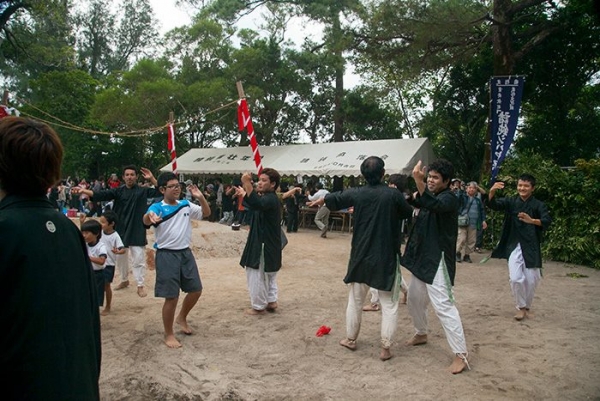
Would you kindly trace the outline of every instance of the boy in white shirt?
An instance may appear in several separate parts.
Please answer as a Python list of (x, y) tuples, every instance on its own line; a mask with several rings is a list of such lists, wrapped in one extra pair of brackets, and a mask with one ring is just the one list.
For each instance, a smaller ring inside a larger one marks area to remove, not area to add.
[[(180, 200), (181, 186), (177, 176), (169, 171), (161, 174), (158, 178), (157, 183), (158, 188), (164, 197), (163, 201), (152, 204), (143, 218), (143, 222), (146, 227), (155, 226), (155, 246), (157, 250), (155, 258), (156, 274), (155, 297), (165, 297), (162, 313), (165, 334), (164, 339), (166, 345), (170, 348), (179, 348), (183, 345), (175, 338), (173, 326), (174, 320), (180, 325), (184, 334), (191, 335), (192, 331), (187, 322), (187, 316), (198, 300), (202, 291), (202, 285), (194, 257), (189, 247), (192, 233), (191, 219), (200, 220), (211, 215), (210, 207), (201, 191), (194, 185), (188, 185), (187, 190), (200, 201), (201, 207), (185, 199)], [(175, 315), (180, 289), (187, 293), (183, 301), (181, 309), (175, 320)]]
[(99, 221), (102, 227), (102, 234), (101, 241), (106, 245), (107, 255), (105, 267), (103, 271), (105, 280), (104, 289), (106, 296), (106, 305), (100, 314), (104, 316), (109, 314), (111, 310), (112, 300), (112, 293), (111, 284), (114, 278), (116, 261), (116, 255), (125, 254), (126, 251), (121, 238), (115, 228), (117, 217), (116, 213), (109, 210), (104, 212), (99, 219)]
[(107, 252), (105, 244), (100, 241), (102, 234), (102, 226), (97, 220), (88, 220), (83, 223), (80, 229), (87, 245), (88, 254), (91, 262), (94, 273), (94, 277), (96, 282), (98, 306), (99, 307), (103, 305), (105, 281), (103, 271), (107, 256)]

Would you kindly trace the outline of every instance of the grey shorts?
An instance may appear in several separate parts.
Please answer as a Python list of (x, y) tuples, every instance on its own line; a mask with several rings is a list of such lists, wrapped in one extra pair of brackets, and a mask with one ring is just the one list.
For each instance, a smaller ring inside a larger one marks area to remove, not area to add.
[(196, 262), (190, 248), (182, 250), (157, 250), (155, 262), (156, 268), (156, 273), (155, 296), (165, 298), (178, 298), (180, 289), (187, 293), (201, 291), (202, 286)]

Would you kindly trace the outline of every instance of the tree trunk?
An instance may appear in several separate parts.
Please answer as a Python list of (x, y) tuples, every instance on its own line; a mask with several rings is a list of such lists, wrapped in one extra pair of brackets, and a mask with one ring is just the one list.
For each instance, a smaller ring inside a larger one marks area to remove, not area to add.
[[(345, 61), (343, 57), (343, 42), (339, 12), (333, 19), (332, 34), (334, 53), (336, 62), (335, 63), (335, 84), (334, 115), (334, 129), (333, 142), (343, 142), (343, 128), (342, 101), (344, 94), (344, 82), (343, 78)], [(333, 191), (339, 191), (343, 190), (343, 177), (334, 177), (333, 184)]]

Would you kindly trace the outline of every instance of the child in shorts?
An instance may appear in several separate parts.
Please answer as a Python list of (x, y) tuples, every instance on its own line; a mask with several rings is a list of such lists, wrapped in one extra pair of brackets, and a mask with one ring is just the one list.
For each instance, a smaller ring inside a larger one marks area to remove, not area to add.
[(104, 243), (100, 241), (102, 234), (102, 226), (97, 220), (88, 220), (83, 223), (80, 229), (87, 245), (87, 247), (89, 258), (92, 263), (97, 292), (98, 308), (103, 305), (105, 281), (103, 269), (107, 258), (107, 251)]
[(107, 210), (100, 216), (99, 221), (102, 227), (102, 234), (101, 241), (106, 245), (107, 255), (105, 267), (103, 271), (105, 280), (104, 291), (105, 292), (106, 304), (100, 315), (106, 316), (111, 312), (112, 299), (112, 293), (111, 284), (114, 278), (116, 261), (116, 255), (121, 254), (125, 254), (126, 251), (120, 235), (115, 230), (117, 215), (113, 211)]
[[(170, 348), (181, 348), (181, 344), (175, 336), (173, 326), (174, 321), (180, 325), (184, 334), (191, 335), (192, 331), (187, 322), (187, 316), (198, 300), (202, 291), (202, 285), (194, 256), (189, 248), (192, 232), (191, 219), (200, 220), (211, 215), (210, 207), (201, 191), (194, 185), (189, 185), (187, 189), (192, 195), (200, 201), (200, 207), (186, 199), (179, 200), (181, 193), (181, 186), (177, 176), (171, 172), (164, 172), (158, 178), (157, 187), (164, 196), (163, 201), (152, 204), (143, 218), (143, 223), (148, 229), (151, 225), (155, 227), (155, 246), (157, 250), (155, 258), (156, 274), (155, 296), (165, 298), (162, 313), (164, 329), (164, 342)], [(187, 293), (183, 301), (181, 309), (175, 320), (175, 315), (180, 289)]]

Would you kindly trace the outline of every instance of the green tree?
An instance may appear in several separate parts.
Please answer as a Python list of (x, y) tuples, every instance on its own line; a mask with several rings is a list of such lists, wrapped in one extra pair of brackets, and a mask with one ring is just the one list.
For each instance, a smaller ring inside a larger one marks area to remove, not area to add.
[(157, 32), (155, 28), (156, 24), (151, 6), (147, 0), (127, 0), (121, 3), (116, 14), (111, 11), (112, 0), (93, 0), (87, 9), (75, 17), (78, 29), (78, 51), (80, 67), (88, 72), (93, 76), (98, 78), (106, 75), (111, 71), (127, 69), (132, 60), (150, 50), (152, 46), (156, 44)]
[[(89, 124), (89, 112), (95, 100), (96, 91), (99, 83), (88, 74), (78, 70), (66, 71), (55, 71), (42, 74), (37, 78), (31, 81), (30, 103), (36, 105), (35, 109), (26, 106), (22, 107), (24, 113), (34, 116), (53, 125), (61, 138), (65, 149), (65, 156), (63, 164), (63, 176), (98, 177), (99, 167), (103, 161), (102, 153), (107, 147), (108, 138), (102, 138), (68, 127), (95, 128)], [(61, 120), (56, 120), (40, 112), (40, 109)]]
[(72, 2), (67, 0), (56, 0), (40, 1), (33, 0), (29, 1), (9, 1), (0, 2), (0, 15), (6, 19), (0, 33), (0, 68), (7, 87), (20, 93), (26, 93), (29, 87), (29, 80), (41, 74), (52, 71), (67, 70), (74, 67), (74, 40), (71, 27), (72, 21), (69, 12)]
[(432, 110), (425, 113), (420, 123), (420, 135), (426, 137), (431, 140), (437, 156), (452, 161), (456, 171), (456, 175), (464, 180), (471, 180), (480, 181), (482, 162), (485, 149), (484, 140), (487, 132), (488, 106), (489, 97), (487, 83), (491, 68), (491, 59), (484, 54), (473, 57), (469, 63), (454, 66), (449, 72), (447, 77), (435, 93), (432, 99)]
[(366, 140), (393, 139), (402, 138), (402, 131), (397, 114), (390, 110), (383, 107), (378, 97), (379, 92), (367, 87), (362, 86), (354, 88), (346, 94), (344, 98), (343, 109), (345, 133), (344, 140), (349, 141)]
[(600, 138), (597, 134), (600, 130), (600, 86), (597, 79), (600, 68), (598, 61), (600, 57), (600, 22), (593, 16), (590, 2), (570, 1), (567, 7), (558, 10), (555, 19), (562, 28), (556, 32), (528, 54), (518, 68), (518, 72), (526, 76), (523, 111), (525, 117), (515, 146), (522, 151), (533, 152), (562, 166), (572, 166), (577, 158), (587, 159), (595, 157), (600, 153)]
[(165, 127), (168, 120), (169, 111), (174, 110), (179, 107), (176, 100), (183, 91), (183, 87), (174, 80), (169, 71), (169, 65), (164, 61), (142, 60), (136, 64), (132, 70), (122, 74), (117, 84), (100, 92), (90, 114), (93, 119), (102, 123), (105, 131), (122, 133), (135, 132), (131, 134), (112, 137), (112, 141), (118, 145), (117, 158), (122, 164), (132, 163), (154, 169), (161, 167), (170, 160), (167, 148), (167, 132)]

